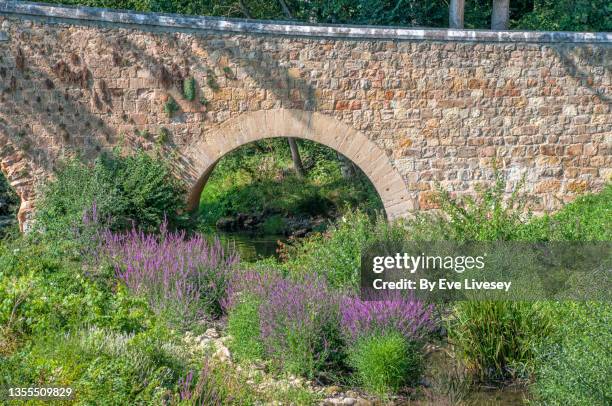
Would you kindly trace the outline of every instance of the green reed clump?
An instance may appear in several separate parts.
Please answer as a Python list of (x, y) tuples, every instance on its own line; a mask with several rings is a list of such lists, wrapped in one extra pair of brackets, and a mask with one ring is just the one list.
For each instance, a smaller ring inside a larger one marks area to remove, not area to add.
[(487, 301), (483, 302), (460, 302), (455, 306), (452, 317), (447, 323), (449, 340), (460, 358), (469, 369), (482, 381), (497, 381), (517, 377), (527, 374), (532, 369), (535, 356), (534, 347), (538, 343), (550, 333), (552, 327), (550, 318), (540, 305), (531, 303), (500, 301)]
[(383, 396), (397, 392), (406, 385), (416, 383), (421, 373), (422, 367), (422, 356), (418, 345), (396, 331), (390, 331), (386, 333), (369, 335), (362, 338), (349, 351), (349, 363), (356, 371), (356, 376), (360, 384), (368, 391)]

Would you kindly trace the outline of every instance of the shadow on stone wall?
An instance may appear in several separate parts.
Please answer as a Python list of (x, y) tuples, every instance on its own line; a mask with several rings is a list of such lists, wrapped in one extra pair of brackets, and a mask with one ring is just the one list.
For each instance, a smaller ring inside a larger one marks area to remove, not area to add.
[[(596, 47), (589, 48), (583, 47), (573, 47), (562, 46), (553, 48), (559, 60), (565, 68), (568, 73), (574, 78), (579, 86), (587, 90), (601, 102), (609, 105), (612, 101), (612, 97), (606, 93), (606, 89), (594, 87), (594, 76), (597, 75), (603, 79), (607, 75), (612, 81), (612, 48)], [(588, 59), (591, 63), (591, 67), (595, 66), (595, 70), (601, 68), (601, 72), (594, 72), (583, 67), (581, 63), (583, 59)]]

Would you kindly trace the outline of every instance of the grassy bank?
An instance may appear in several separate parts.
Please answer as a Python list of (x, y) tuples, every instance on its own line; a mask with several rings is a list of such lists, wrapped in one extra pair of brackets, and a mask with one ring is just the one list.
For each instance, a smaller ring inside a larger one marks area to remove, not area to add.
[[(359, 211), (347, 212), (327, 230), (285, 246), (281, 260), (267, 260), (252, 264), (243, 264), (231, 249), (181, 229), (179, 215), (171, 227), (160, 212), (179, 213), (183, 202), (171, 199), (183, 186), (162, 181), (167, 174), (165, 164), (137, 155), (128, 159), (110, 156), (90, 167), (73, 162), (48, 185), (35, 232), (0, 243), (0, 386), (71, 386), (76, 392), (72, 404), (174, 404), (251, 405), (258, 401), (285, 404), (314, 404), (330, 396), (362, 398), (364, 402), (420, 400), (441, 403), (467, 402), (482, 385), (520, 385), (533, 403), (548, 404), (605, 405), (610, 403), (611, 365), (609, 355), (611, 307), (607, 304), (545, 301), (534, 303), (494, 302), (465, 302), (436, 306), (411, 298), (394, 298), (380, 302), (363, 301), (357, 294), (361, 249), (374, 240), (394, 241), (406, 239), (505, 240), (547, 241), (552, 240), (610, 241), (611, 185), (600, 193), (581, 197), (554, 215), (532, 218), (522, 215), (521, 199), (507, 202), (501, 192), (506, 187), (500, 174), (498, 184), (468, 204), (439, 193), (440, 213), (419, 215), (415, 220), (391, 223)], [(159, 199), (138, 206), (112, 203), (136, 200), (141, 190), (154, 190)], [(122, 173), (134, 165), (148, 174), (133, 188)], [(92, 187), (72, 188), (78, 179), (100, 182), (102, 196)], [(435, 371), (429, 366), (446, 353), (453, 361)], [(91, 189), (91, 201), (69, 197)]]

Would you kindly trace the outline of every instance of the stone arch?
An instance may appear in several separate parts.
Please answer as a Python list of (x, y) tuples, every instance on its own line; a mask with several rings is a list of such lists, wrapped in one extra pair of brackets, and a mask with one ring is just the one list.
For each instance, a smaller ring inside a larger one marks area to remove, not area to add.
[(392, 219), (405, 216), (416, 208), (415, 199), (408, 193), (405, 182), (384, 151), (364, 135), (351, 127), (332, 117), (318, 112), (288, 109), (273, 109), (246, 113), (229, 120), (197, 142), (192, 145), (185, 151), (184, 156), (189, 165), (188, 176), (193, 185), (188, 198), (188, 207), (192, 210), (197, 209), (201, 193), (217, 161), (231, 151), (245, 144), (265, 138), (292, 137), (310, 140), (327, 146), (344, 155), (356, 164), (368, 177), (374, 186), (382, 201), (388, 218)]

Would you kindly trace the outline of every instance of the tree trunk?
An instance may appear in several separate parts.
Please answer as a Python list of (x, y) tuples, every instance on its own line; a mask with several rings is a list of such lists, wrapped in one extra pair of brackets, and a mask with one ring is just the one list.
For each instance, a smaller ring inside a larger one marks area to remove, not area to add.
[(292, 14), (289, 9), (285, 1), (283, 0), (279, 0), (279, 2), (283, 11), (283, 12), (288, 19), (293, 19)]
[(299, 152), (298, 146), (295, 138), (289, 137), (287, 139), (290, 147), (292, 159), (296, 173), (299, 178), (303, 178), (305, 176), (305, 172), (304, 168)]
[(239, 0), (239, 5), (240, 11), (244, 14), (245, 18), (249, 19), (253, 18), (252, 17), (246, 5), (243, 0)]
[(464, 28), (464, 16), (465, 0), (451, 0), (449, 8), (449, 27), (452, 28), (460, 28), (458, 29)]
[(509, 0), (493, 0), (491, 27), (492, 30), (507, 30), (509, 22)]

